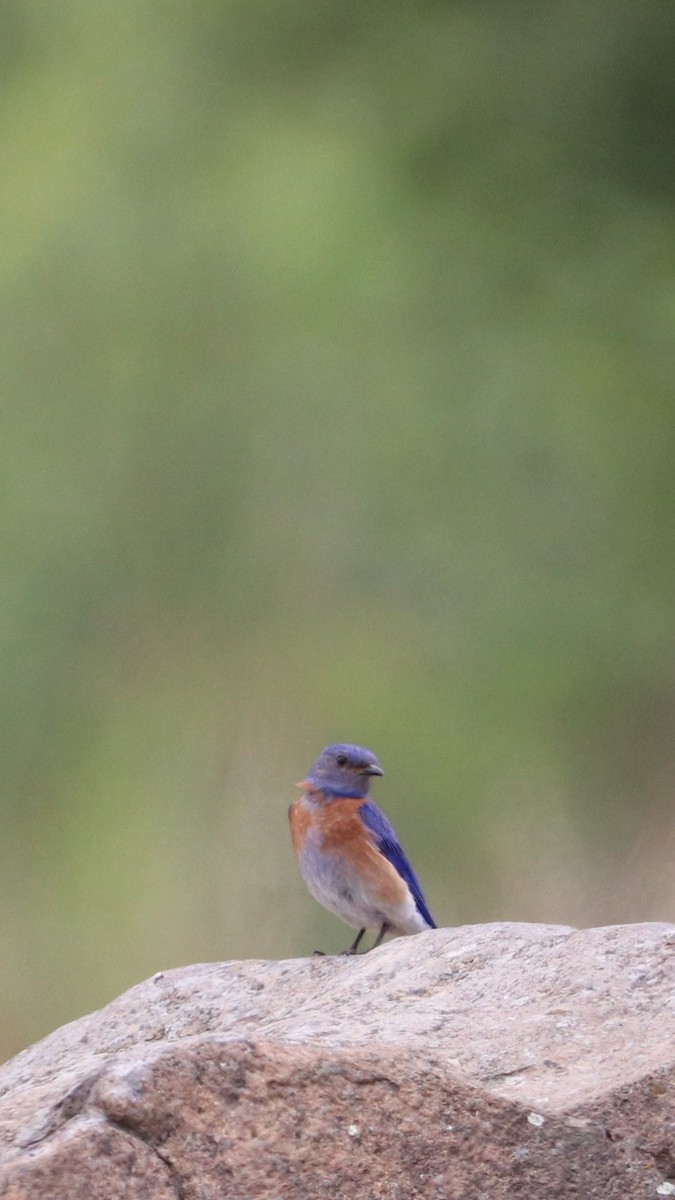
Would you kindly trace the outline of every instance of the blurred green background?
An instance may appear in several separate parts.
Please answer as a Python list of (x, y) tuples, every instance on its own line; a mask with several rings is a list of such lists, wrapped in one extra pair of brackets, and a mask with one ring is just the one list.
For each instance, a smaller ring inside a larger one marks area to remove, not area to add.
[(291, 854), (285, 813), (299, 780), (326, 741), (351, 739), (376, 750), (387, 774), (374, 791), (399, 831), (440, 924), (516, 919), (587, 924), (675, 917), (673, 790), (675, 783), (675, 7), (658, 0), (484, 0), (373, 4), (358, 0), (197, 0), (193, 3), (5, 0), (0, 57), (3, 238), (0, 242), (2, 526), (0, 1057), (163, 967), (202, 960), (342, 949), (351, 934), (306, 894)]

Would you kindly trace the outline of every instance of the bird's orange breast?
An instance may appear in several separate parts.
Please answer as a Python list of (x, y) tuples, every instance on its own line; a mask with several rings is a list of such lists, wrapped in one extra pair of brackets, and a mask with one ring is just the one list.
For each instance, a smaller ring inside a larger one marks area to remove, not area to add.
[(349, 869), (370, 886), (374, 893), (385, 904), (401, 904), (407, 895), (407, 886), (393, 866), (379, 851), (358, 813), (364, 803), (364, 798), (338, 798), (322, 804), (308, 801), (302, 796), (290, 806), (289, 815), (293, 845), (298, 859), (302, 854), (309, 831), (317, 835), (316, 853), (341, 859), (349, 864)]
[(296, 854), (301, 852), (310, 828), (319, 835), (322, 852), (338, 852), (347, 845), (352, 849), (364, 840), (365, 831), (358, 812), (364, 802), (362, 798), (342, 798), (322, 803), (315, 800), (307, 801), (303, 795), (289, 807), (289, 817), (292, 841)]
[(304, 804), (301, 797), (291, 804), (288, 811), (292, 842), (295, 853), (299, 856), (303, 848), (307, 834), (313, 823), (312, 816), (312, 811), (309, 805)]

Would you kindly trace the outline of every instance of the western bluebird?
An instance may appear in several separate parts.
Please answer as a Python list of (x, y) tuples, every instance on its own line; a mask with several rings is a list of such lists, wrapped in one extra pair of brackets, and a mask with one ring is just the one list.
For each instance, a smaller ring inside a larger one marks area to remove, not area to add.
[(299, 784), (303, 794), (289, 807), (291, 835), (300, 871), (311, 893), (322, 905), (359, 931), (347, 954), (355, 954), (366, 930), (379, 930), (373, 949), (379, 945), (388, 932), (397, 935), (413, 934), (436, 926), (427, 906), (419, 883), (387, 818), (368, 797), (371, 777), (384, 775), (377, 758), (371, 751), (351, 744), (335, 744), (324, 749), (305, 780)]

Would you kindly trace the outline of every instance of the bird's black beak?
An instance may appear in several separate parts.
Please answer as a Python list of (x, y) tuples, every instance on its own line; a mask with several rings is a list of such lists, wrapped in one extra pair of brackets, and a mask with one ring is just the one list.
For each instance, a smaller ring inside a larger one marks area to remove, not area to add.
[(369, 776), (383, 776), (384, 773), (382, 769), (379, 765), (373, 763), (369, 765), (363, 769), (362, 773)]

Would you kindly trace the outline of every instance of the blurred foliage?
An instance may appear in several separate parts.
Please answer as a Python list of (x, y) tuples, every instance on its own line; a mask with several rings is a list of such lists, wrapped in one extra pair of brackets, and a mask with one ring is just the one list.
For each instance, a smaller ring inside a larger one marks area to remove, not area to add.
[(349, 933), (313, 903), (295, 873), (285, 820), (294, 785), (326, 741), (347, 738), (375, 748), (387, 771), (376, 791), (415, 863), (440, 923), (512, 919), (583, 923), (675, 918), (672, 795), (675, 778), (674, 334), (675, 318), (675, 9), (661, 0), (396, 2), (218, 0), (129, 2), (5, 0), (0, 58), (3, 240), (0, 244), (2, 568), (0, 719), (5, 750), (1, 804), (0, 1051), (6, 1054), (160, 968), (204, 958), (293, 955), (342, 947)]

